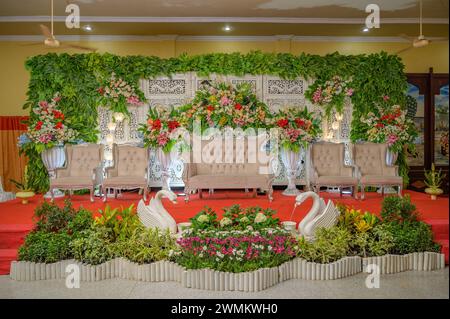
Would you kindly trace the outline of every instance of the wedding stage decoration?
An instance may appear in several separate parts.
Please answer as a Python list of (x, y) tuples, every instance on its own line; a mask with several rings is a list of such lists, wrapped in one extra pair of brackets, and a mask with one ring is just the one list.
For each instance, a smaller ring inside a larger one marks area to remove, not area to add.
[[(139, 123), (137, 115), (146, 108), (158, 104), (181, 106), (194, 97), (192, 93), (199, 88), (201, 80), (221, 76), (232, 78), (233, 83), (249, 82), (252, 86), (253, 91), (266, 105), (275, 110), (284, 105), (307, 105), (314, 107), (313, 102), (304, 96), (309, 86), (330, 81), (336, 76), (349, 81), (348, 87), (353, 90), (352, 95), (344, 99), (343, 120), (333, 138), (347, 142), (367, 139), (359, 118), (371, 109), (371, 105), (380, 101), (382, 95), (389, 95), (393, 104), (404, 105), (406, 84), (401, 61), (397, 56), (380, 53), (367, 55), (347, 56), (336, 53), (323, 56), (305, 54), (295, 55), (283, 53), (264, 53), (256, 51), (245, 54), (235, 53), (229, 54), (217, 53), (194, 56), (182, 55), (175, 58), (165, 59), (153, 56), (118, 56), (110, 54), (58, 54), (51, 53), (32, 57), (27, 60), (26, 67), (30, 72), (30, 82), (26, 107), (31, 110), (43, 97), (50, 99), (55, 92), (60, 92), (62, 99), (59, 106), (71, 123), (71, 127), (77, 131), (79, 139), (89, 143), (103, 140), (106, 129), (98, 126), (98, 122), (108, 124), (109, 120), (104, 121), (98, 107), (104, 104), (109, 107), (103, 96), (99, 96), (98, 88), (109, 86), (112, 74), (135, 90), (135, 94), (144, 104), (137, 109), (129, 110), (130, 140), (139, 141), (136, 127)], [(30, 161), (29, 177), (32, 187), (38, 191), (46, 191), (48, 184), (42, 172), (43, 164), (39, 154), (32, 148), (24, 150)], [(123, 123), (116, 128), (115, 139), (120, 141), (124, 135)]]
[(273, 210), (256, 207), (241, 208), (237, 205), (226, 208), (221, 218), (212, 210), (206, 207), (191, 219), (191, 227), (182, 231), (181, 236), (177, 239), (167, 231), (156, 228), (147, 229), (140, 223), (133, 207), (118, 209), (105, 208), (97, 217), (83, 208), (75, 210), (67, 200), (64, 208), (46, 202), (36, 209), (36, 225), (19, 250), (19, 261), (12, 261), (10, 277), (15, 280), (26, 281), (66, 278), (65, 268), (70, 264), (79, 266), (81, 281), (97, 281), (112, 278), (123, 278), (150, 282), (161, 281), (177, 281), (184, 287), (214, 290), (247, 291), (260, 291), (285, 280), (296, 278), (310, 280), (330, 280), (342, 278), (364, 271), (369, 264), (380, 266), (380, 273), (393, 273), (410, 270), (432, 270), (445, 268), (444, 255), (438, 253), (440, 246), (434, 242), (430, 226), (418, 220), (419, 215), (407, 196), (403, 198), (387, 197), (384, 201), (380, 217), (339, 204), (340, 216), (335, 226), (317, 229), (313, 242), (302, 236), (298, 237), (283, 229)]

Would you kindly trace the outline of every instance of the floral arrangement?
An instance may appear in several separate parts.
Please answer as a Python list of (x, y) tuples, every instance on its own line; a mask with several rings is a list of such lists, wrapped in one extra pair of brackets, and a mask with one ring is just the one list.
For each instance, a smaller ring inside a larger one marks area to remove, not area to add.
[(29, 143), (33, 143), (34, 147), (39, 153), (46, 149), (52, 148), (57, 145), (61, 145), (67, 142), (73, 142), (77, 136), (77, 132), (69, 127), (69, 122), (66, 118), (63, 112), (59, 110), (58, 103), (61, 99), (59, 93), (56, 93), (50, 101), (42, 100), (33, 109), (33, 115), (27, 123), (28, 128), (27, 133), (19, 137), (19, 147), (22, 148)]
[[(406, 117), (407, 112), (398, 105), (387, 107), (377, 106), (378, 114), (370, 112), (365, 116), (361, 117), (361, 121), (367, 125), (367, 137), (368, 141), (378, 143), (387, 143), (391, 151), (399, 153), (403, 151), (403, 148), (406, 143), (412, 150), (413, 142), (417, 135), (416, 129), (412, 120)], [(385, 98), (386, 101), (389, 100)]]
[(141, 124), (139, 131), (143, 133), (145, 147), (149, 147), (155, 149), (161, 148), (166, 153), (170, 152), (175, 145), (184, 141), (182, 135), (175, 130), (180, 127), (180, 123), (178, 119), (178, 114), (176, 110), (172, 108), (166, 108), (157, 106), (155, 107), (150, 107), (149, 110), (146, 124)]
[(278, 135), (277, 137), (279, 144), (282, 148), (291, 150), (296, 152), (299, 151), (300, 146), (306, 147), (308, 143), (311, 143), (314, 139), (318, 137), (321, 132), (320, 119), (315, 117), (313, 113), (308, 111), (306, 107), (302, 109), (294, 107), (287, 107), (280, 110), (267, 120), (269, 127), (277, 128)]
[(100, 95), (102, 105), (109, 106), (112, 111), (121, 113), (128, 114), (127, 105), (136, 105), (138, 106), (143, 104), (141, 98), (142, 93), (137, 90), (133, 85), (120, 78), (119, 79), (113, 71), (110, 80), (97, 90)]
[(251, 271), (263, 267), (274, 267), (296, 256), (298, 248), (296, 239), (288, 232), (279, 226), (279, 220), (273, 217), (275, 211), (258, 207), (241, 208), (238, 204), (225, 209), (222, 218), (218, 219), (217, 215), (211, 208), (206, 208), (191, 219), (192, 227), (184, 231), (181, 237), (177, 241), (179, 248), (173, 252), (172, 257), (176, 262), (190, 269), (209, 268), (224, 271), (236, 272)]
[(265, 121), (268, 114), (268, 109), (265, 104), (257, 100), (256, 96), (252, 92), (250, 83), (243, 83), (239, 84), (235, 87), (228, 83), (223, 82), (213, 83), (208, 83), (198, 90), (192, 102), (186, 105), (181, 108), (183, 120), (182, 125), (187, 127), (192, 132), (194, 120), (201, 121), (201, 126), (202, 132), (209, 127), (222, 128), (228, 127), (235, 128), (254, 128), (265, 127)]
[(318, 80), (313, 84), (309, 88), (305, 95), (313, 104), (317, 104), (325, 107), (326, 115), (329, 116), (334, 107), (338, 113), (342, 113), (345, 97), (350, 97), (354, 94), (354, 89), (350, 87), (349, 81), (344, 80), (340, 76), (334, 75), (331, 80), (321, 81), (323, 80)]

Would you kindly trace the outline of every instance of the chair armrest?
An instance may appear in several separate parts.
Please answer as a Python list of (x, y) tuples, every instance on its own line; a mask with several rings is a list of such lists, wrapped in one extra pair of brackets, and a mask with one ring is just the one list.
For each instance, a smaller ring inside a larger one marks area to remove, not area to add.
[(383, 168), (383, 174), (386, 176), (398, 176), (398, 166), (396, 165), (391, 165), (393, 166), (388, 165), (384, 165)]
[(315, 166), (311, 166), (310, 177), (311, 181), (314, 182), (318, 180), (319, 176), (318, 171), (317, 173), (317, 168)]
[(69, 175), (69, 171), (67, 167), (61, 167), (63, 168), (59, 168), (55, 169), (56, 178), (68, 177)]

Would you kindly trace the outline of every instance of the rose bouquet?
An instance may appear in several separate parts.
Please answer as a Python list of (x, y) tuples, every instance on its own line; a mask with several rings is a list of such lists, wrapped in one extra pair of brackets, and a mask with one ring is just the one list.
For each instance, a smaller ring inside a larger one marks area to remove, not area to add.
[(269, 127), (276, 128), (277, 136), (275, 136), (278, 140), (279, 144), (282, 148), (289, 149), (296, 152), (300, 149), (300, 146), (306, 147), (308, 143), (311, 143), (314, 139), (318, 137), (321, 132), (320, 119), (314, 116), (313, 112), (308, 112), (307, 108), (302, 109), (294, 107), (289, 107), (278, 110), (267, 122)]
[(318, 79), (314, 84), (312, 84), (309, 88), (305, 95), (313, 104), (317, 104), (325, 107), (326, 113), (329, 117), (334, 107), (338, 113), (342, 113), (343, 109), (344, 103), (345, 98), (353, 95), (354, 91), (350, 86), (349, 82), (336, 75), (330, 80), (323, 81)]
[(406, 145), (411, 148), (413, 145), (414, 140), (417, 136), (417, 132), (415, 128), (414, 123), (411, 119), (406, 117), (407, 111), (402, 109), (398, 104), (393, 106), (387, 107), (378, 106), (377, 109), (378, 113), (370, 112), (365, 116), (361, 117), (361, 121), (367, 125), (367, 140), (371, 142), (380, 143), (387, 143), (391, 151), (398, 153), (403, 151), (403, 147)]
[(97, 90), (100, 96), (100, 103), (105, 106), (109, 106), (112, 111), (121, 113), (128, 114), (127, 105), (142, 105), (144, 98), (142, 92), (138, 91), (133, 85), (120, 78), (117, 77), (115, 73), (112, 73), (111, 78), (101, 87)]
[(183, 142), (183, 135), (175, 129), (180, 128), (180, 123), (178, 119), (178, 114), (176, 110), (172, 108), (166, 108), (157, 106), (155, 107), (150, 107), (148, 112), (147, 123), (141, 125), (139, 131), (144, 134), (144, 146), (156, 149), (161, 148), (166, 153), (170, 152), (175, 145)]
[(77, 132), (69, 127), (70, 123), (66, 118), (63, 112), (58, 108), (58, 103), (61, 99), (58, 93), (49, 101), (41, 100), (37, 106), (33, 108), (33, 112), (27, 124), (28, 127), (26, 137), (21, 137), (19, 140), (19, 144), (22, 148), (31, 143), (33, 143), (34, 147), (38, 153), (57, 145), (61, 145), (67, 142), (73, 142), (77, 136)]
[(199, 120), (202, 132), (209, 127), (222, 128), (228, 127), (235, 128), (256, 128), (263, 127), (268, 113), (268, 109), (266, 105), (258, 100), (252, 92), (250, 84), (246, 83), (242, 83), (234, 87), (230, 84), (222, 82), (205, 85), (197, 91), (193, 101), (181, 108), (183, 121), (182, 125), (186, 127), (191, 131), (193, 130), (194, 122)]

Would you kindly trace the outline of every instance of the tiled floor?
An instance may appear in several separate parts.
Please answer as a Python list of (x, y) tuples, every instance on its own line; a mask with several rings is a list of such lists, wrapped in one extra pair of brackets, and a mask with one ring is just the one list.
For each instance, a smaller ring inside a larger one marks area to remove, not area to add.
[(449, 267), (442, 270), (427, 272), (410, 271), (391, 275), (382, 275), (380, 281), (380, 288), (367, 289), (365, 283), (368, 274), (361, 273), (352, 277), (331, 281), (318, 281), (292, 280), (284, 282), (261, 292), (255, 293), (231, 292), (215, 292), (183, 288), (176, 282), (160, 283), (150, 283), (131, 281), (119, 279), (108, 280), (92, 283), (81, 282), (80, 289), (67, 289), (64, 280), (37, 281), (33, 282), (18, 282), (10, 280), (8, 276), (0, 276), (0, 298), (129, 298), (169, 298), (173, 299), (194, 298), (292, 298), (379, 298), (449, 298)]

